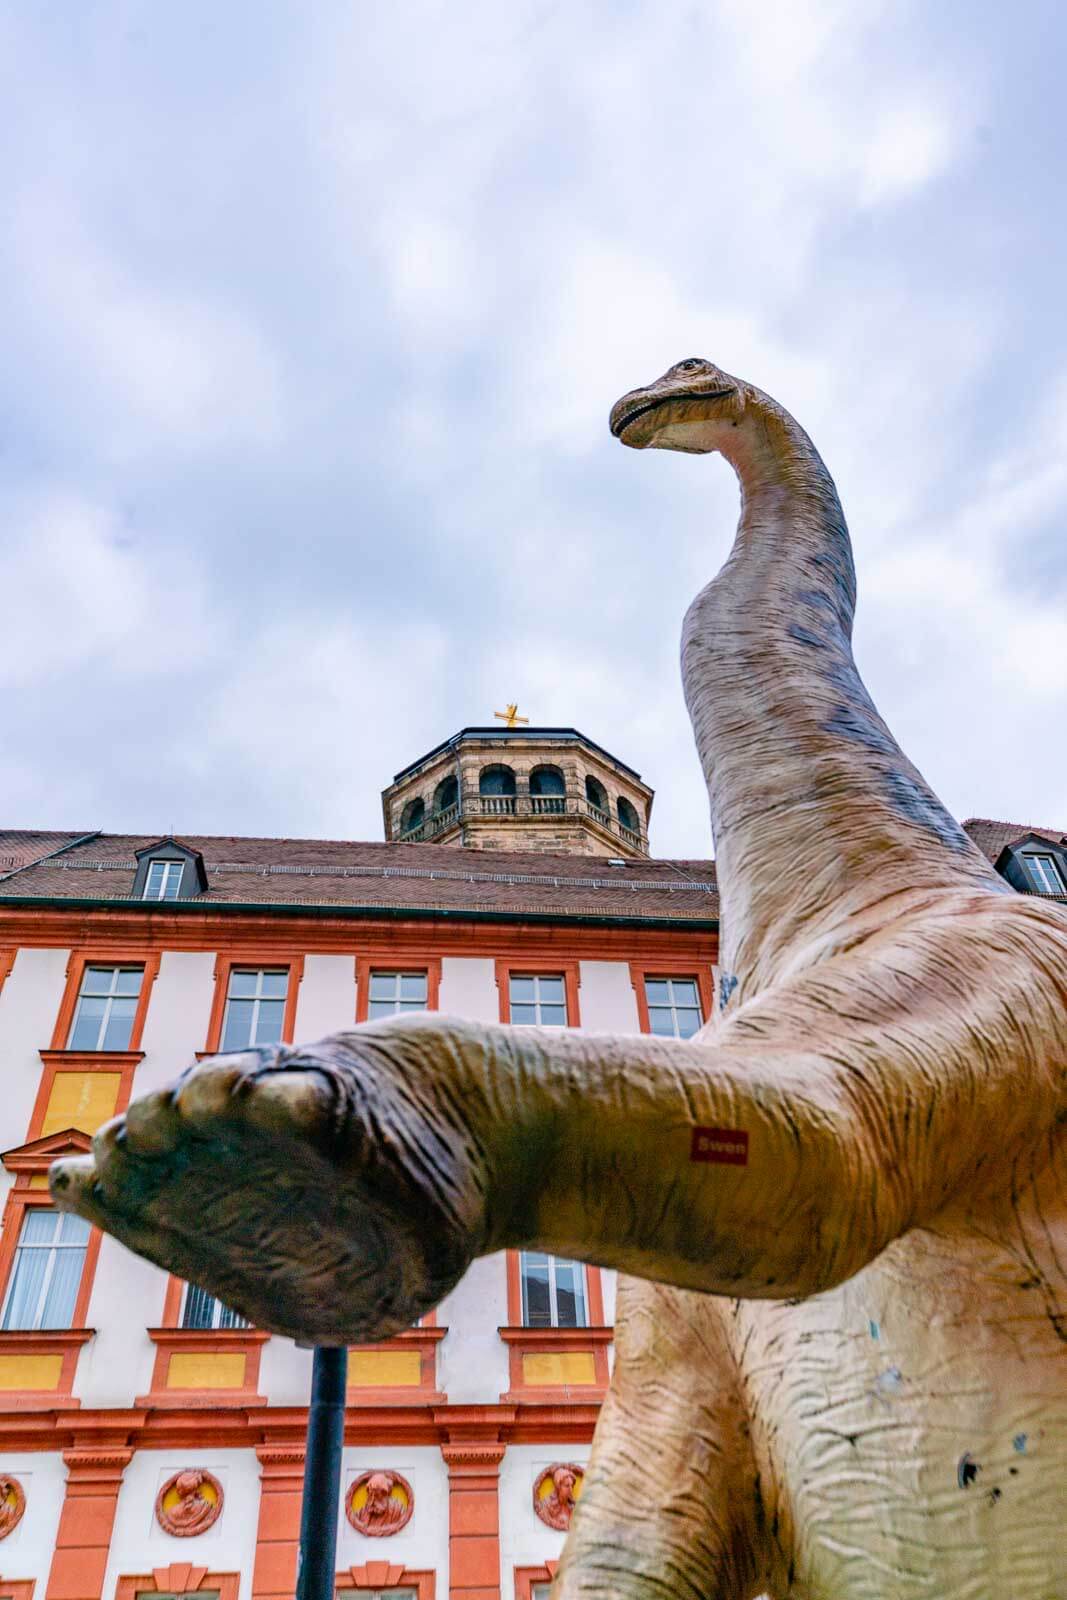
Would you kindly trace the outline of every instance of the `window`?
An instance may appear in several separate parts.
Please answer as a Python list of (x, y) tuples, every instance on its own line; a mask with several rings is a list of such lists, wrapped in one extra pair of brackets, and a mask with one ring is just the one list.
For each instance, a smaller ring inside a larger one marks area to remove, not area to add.
[(145, 900), (176, 900), (179, 895), (184, 867), (184, 862), (172, 860), (151, 860), (149, 864), (142, 897)]
[(533, 769), (530, 774), (529, 783), (532, 810), (536, 814), (564, 812), (566, 807), (566, 789), (564, 775), (557, 766), (543, 765)]
[(402, 1012), (423, 1010), (427, 1008), (427, 972), (373, 972), (370, 976), (368, 1015), (369, 1019), (391, 1016)]
[(644, 980), (650, 1032), (657, 1035), (690, 1038), (703, 1024), (697, 981), (691, 978), (648, 978)]
[(400, 823), (400, 831), (402, 836), (421, 828), (425, 820), (425, 802), (421, 797), (410, 801), (404, 806)]
[(65, 1329), (71, 1327), (90, 1231), (89, 1224), (79, 1217), (42, 1208), (27, 1211), (20, 1234), (2, 1321), (3, 1330)]
[(224, 1329), (249, 1327), (248, 1320), (196, 1285), (187, 1284), (185, 1292), (181, 1327), (193, 1329)]
[(1064, 894), (1064, 883), (1056, 861), (1052, 855), (1026, 852), (1023, 857), (1031, 881), (1038, 892), (1054, 894)]
[(636, 809), (629, 800), (621, 796), (617, 799), (617, 814), (620, 825), (629, 831), (640, 834), (640, 820)]
[(530, 1589), (531, 1600), (549, 1600), (551, 1585), (550, 1583), (534, 1583)]
[(128, 1050), (143, 976), (143, 967), (97, 966), (85, 967), (68, 1044), (71, 1050), (91, 1050), (123, 1051)]
[(514, 771), (508, 766), (501, 764), (493, 764), (482, 769), (479, 776), (479, 793), (483, 796), (512, 797), (516, 794), (516, 783)]
[(282, 1035), (284, 1014), (289, 978), (289, 968), (256, 969), (235, 968), (230, 971), (220, 1049), (224, 1052), (280, 1041)]
[(440, 813), (446, 811), (457, 805), (459, 798), (458, 782), (453, 774), (444, 779), (438, 784), (434, 794), (434, 813)]
[(564, 979), (563, 975), (512, 975), (509, 979), (509, 997), (510, 1019), (513, 1024), (535, 1024), (543, 1026), (565, 1026), (568, 1022)]
[(585, 780), (585, 792), (587, 801), (591, 807), (610, 816), (608, 799), (607, 794), (601, 783), (595, 777), (587, 776)]
[(523, 1325), (532, 1328), (560, 1327), (565, 1328), (584, 1327), (588, 1325), (584, 1268), (580, 1263), (541, 1253), (523, 1251), (520, 1255)]

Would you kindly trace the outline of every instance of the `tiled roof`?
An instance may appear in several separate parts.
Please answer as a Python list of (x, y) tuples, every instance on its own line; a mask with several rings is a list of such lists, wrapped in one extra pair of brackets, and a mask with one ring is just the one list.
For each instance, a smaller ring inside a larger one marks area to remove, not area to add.
[[(238, 905), (432, 912), (452, 914), (493, 912), (527, 916), (570, 917), (581, 916), (708, 923), (719, 916), (713, 861), (630, 859), (624, 867), (610, 867), (604, 858), (575, 854), (468, 850), (458, 846), (182, 835), (180, 841), (203, 855), (210, 888), (192, 903), (199, 907)], [(136, 866), (135, 853), (157, 842), (159, 836), (0, 831), (0, 900), (45, 899), (129, 902)], [(1059, 843), (1065, 830), (974, 817), (963, 826), (988, 859), (996, 861), (1005, 845), (1031, 833)]]
[[(210, 836), (180, 834), (181, 842), (203, 855), (210, 888), (193, 902), (199, 909), (229, 904), (334, 908), (355, 907), (395, 911), (492, 912), (532, 916), (590, 916), (626, 919), (710, 922), (719, 914), (712, 861), (630, 859), (625, 867), (610, 867), (604, 858), (584, 855), (471, 850), (453, 846)], [(153, 836), (99, 834), (0, 883), (0, 904), (18, 898), (129, 902), (136, 867), (135, 853), (156, 842)], [(0, 857), (8, 850), (8, 838), (28, 837), (0, 832)]]
[(1032, 834), (1058, 844), (1064, 840), (1066, 830), (1040, 827), (1029, 824), (1007, 822), (983, 818), (971, 818), (963, 823), (964, 829), (979, 848), (992, 862), (996, 862), (1005, 846)]
[(28, 830), (0, 830), (0, 882), (7, 875), (84, 836), (86, 832), (63, 832)]

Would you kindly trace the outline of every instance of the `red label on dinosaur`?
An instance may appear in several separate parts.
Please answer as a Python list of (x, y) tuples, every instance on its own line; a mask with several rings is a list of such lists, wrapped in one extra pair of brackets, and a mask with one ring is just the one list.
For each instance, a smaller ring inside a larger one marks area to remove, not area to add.
[(740, 1165), (747, 1165), (748, 1159), (749, 1135), (745, 1130), (698, 1126), (693, 1128), (690, 1157), (691, 1161), (698, 1162)]

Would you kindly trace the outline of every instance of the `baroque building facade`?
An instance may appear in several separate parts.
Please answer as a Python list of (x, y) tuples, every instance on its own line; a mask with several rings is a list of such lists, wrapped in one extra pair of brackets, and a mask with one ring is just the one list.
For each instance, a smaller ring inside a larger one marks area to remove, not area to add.
[[(386, 843), (0, 832), (0, 1037), (4, 1070), (0, 1255), (0, 1600), (137, 1600), (151, 1595), (290, 1600), (294, 1589), (311, 1353), (244, 1323), (232, 1310), (50, 1207), (45, 1173), (56, 1155), (86, 1148), (93, 1131), (137, 1094), (166, 1083), (197, 1053), (317, 1036), (369, 1018), (426, 1008), (482, 1020), (687, 1037), (711, 1015), (716, 978), (717, 904), (712, 863), (647, 857), (650, 792), (634, 772), (572, 729), (466, 730), (401, 773), (385, 793)], [(542, 1600), (563, 1544), (612, 1363), (613, 1274), (534, 1252), (481, 1258), (432, 1316), (394, 1338), (351, 1350), (336, 1593), (368, 1600)], [(1055, 832), (980, 821), (967, 827), (1022, 892), (1067, 894), (1067, 843)], [(564, 801), (556, 811), (519, 804), (538, 797)], [(514, 807), (482, 808), (481, 799), (514, 799)]]

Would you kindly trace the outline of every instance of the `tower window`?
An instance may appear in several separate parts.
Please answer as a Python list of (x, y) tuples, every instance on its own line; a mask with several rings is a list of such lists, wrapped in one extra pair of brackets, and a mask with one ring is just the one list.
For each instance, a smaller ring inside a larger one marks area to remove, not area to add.
[(459, 795), (457, 778), (453, 775), (449, 775), (439, 783), (435, 791), (433, 805), (435, 813), (440, 813), (450, 809), (458, 804)]
[(610, 817), (609, 804), (607, 794), (602, 784), (594, 776), (587, 776), (585, 780), (585, 790), (586, 798), (590, 806), (596, 810)]
[(1063, 879), (1055, 858), (1050, 854), (1025, 852), (1023, 857), (1029, 878), (1037, 892), (1052, 894), (1061, 894), (1065, 892)]
[(617, 813), (619, 822), (622, 827), (632, 832), (640, 834), (640, 821), (637, 811), (630, 801), (621, 795), (617, 801)]
[(66, 1329), (71, 1327), (90, 1232), (89, 1224), (79, 1217), (42, 1208), (27, 1211), (19, 1238), (2, 1324), (4, 1330)]
[(142, 896), (143, 900), (156, 900), (160, 901), (177, 899), (180, 892), (184, 863), (176, 860), (152, 860), (149, 864)]
[(580, 1263), (538, 1252), (522, 1251), (520, 1255), (523, 1324), (527, 1327), (584, 1327), (588, 1325), (584, 1269)]
[(550, 765), (536, 767), (531, 771), (529, 785), (531, 796), (565, 796), (565, 781), (563, 773), (558, 767)]
[(493, 764), (482, 769), (479, 776), (479, 793), (484, 796), (510, 797), (516, 795), (516, 781), (514, 771), (508, 766), (501, 764)]
[(84, 973), (68, 1045), (68, 1049), (95, 1051), (126, 1051), (129, 1047), (143, 975), (143, 967), (87, 966)]
[(425, 804), (423, 798), (417, 798), (406, 803), (401, 816), (400, 827), (400, 833), (402, 837), (407, 834), (415, 831), (421, 827), (425, 820)]
[(233, 968), (230, 973), (220, 1049), (224, 1052), (277, 1042), (281, 1040), (290, 969), (259, 969)]

